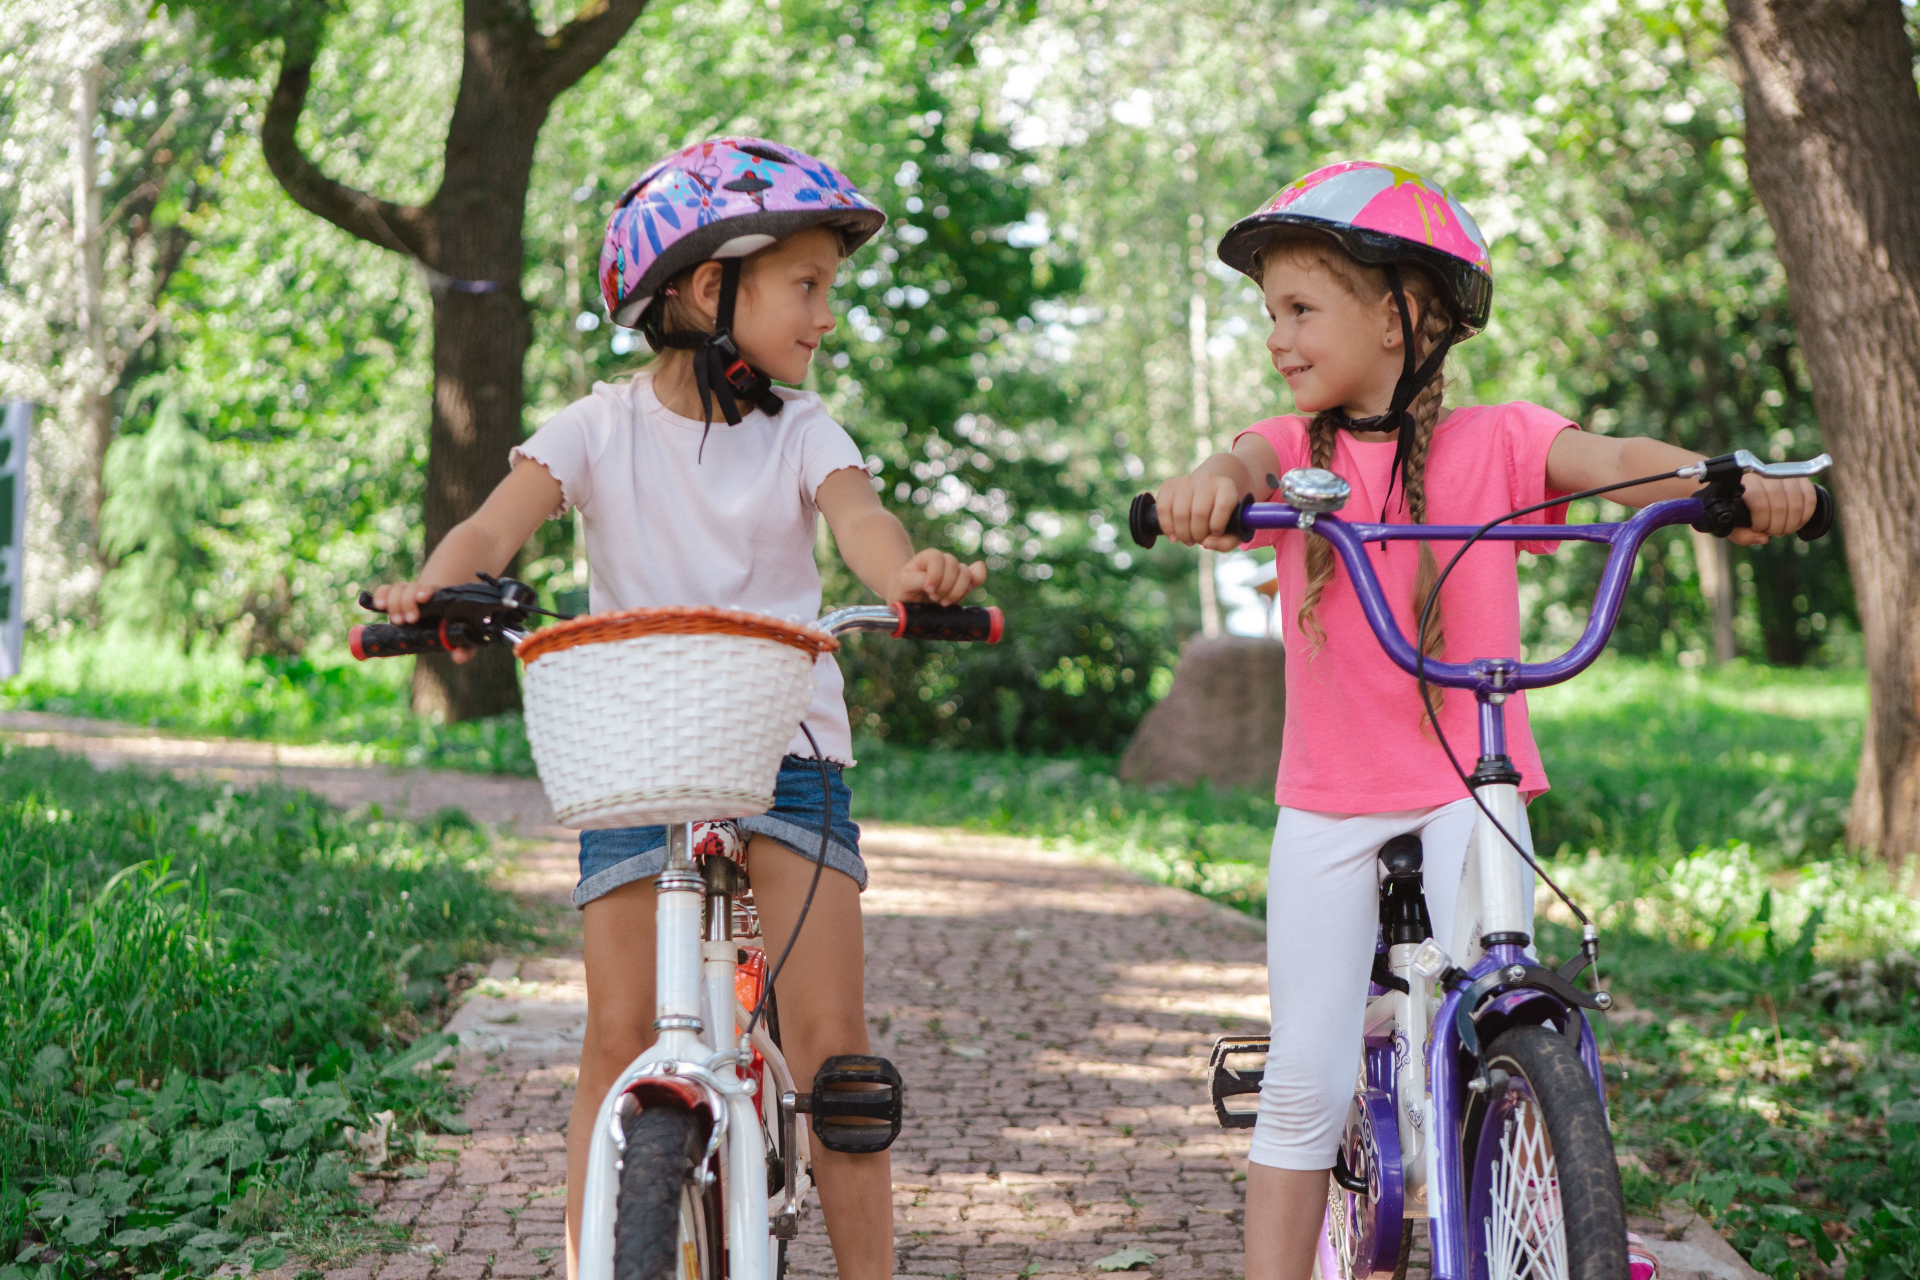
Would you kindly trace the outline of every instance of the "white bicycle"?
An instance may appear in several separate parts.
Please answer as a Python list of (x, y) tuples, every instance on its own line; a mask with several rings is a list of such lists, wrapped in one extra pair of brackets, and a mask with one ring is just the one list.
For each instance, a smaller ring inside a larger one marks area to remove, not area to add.
[[(744, 843), (728, 819), (766, 811), (785, 746), (814, 691), (813, 662), (842, 635), (863, 630), (914, 639), (998, 642), (1003, 628), (999, 609), (903, 604), (840, 609), (805, 627), (727, 609), (648, 609), (573, 620), (528, 635), (535, 594), (519, 581), (483, 577), (482, 582), (439, 591), (414, 624), (354, 627), (349, 646), (361, 658), (510, 643), (526, 663), (527, 735), (559, 821), (574, 827), (667, 826), (666, 860), (656, 887), (656, 1042), (622, 1072), (601, 1103), (593, 1125), (580, 1235), (579, 1280), (780, 1280), (809, 1189), (812, 1142), (839, 1152), (885, 1151), (902, 1129), (904, 1087), (897, 1069), (882, 1056), (830, 1057), (802, 1092), (781, 1053), (774, 985), (787, 954), (767, 961), (744, 867)], [(793, 932), (798, 937), (824, 866), (833, 817), (831, 786), (823, 786), (826, 804), (814, 877)]]

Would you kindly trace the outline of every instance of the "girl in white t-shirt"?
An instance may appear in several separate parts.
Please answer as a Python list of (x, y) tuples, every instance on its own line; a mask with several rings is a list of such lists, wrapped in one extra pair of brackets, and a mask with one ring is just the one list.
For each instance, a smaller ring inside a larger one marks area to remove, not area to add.
[[(511, 453), (511, 470), (479, 510), (443, 538), (416, 581), (378, 588), (374, 602), (396, 622), (413, 622), (435, 589), (501, 571), (541, 522), (577, 507), (584, 520), (593, 612), (644, 606), (710, 604), (811, 621), (822, 605), (813, 547), (817, 517), (824, 516), (847, 567), (886, 600), (956, 604), (984, 580), (985, 568), (932, 549), (915, 553), (901, 523), (879, 504), (858, 449), (814, 394), (771, 385), (801, 382), (820, 340), (836, 326), (828, 294), (842, 260), (881, 227), (885, 217), (839, 173), (800, 152), (756, 139), (718, 139), (693, 146), (655, 165), (624, 194), (610, 220), (601, 262), (602, 291), (614, 322), (639, 328), (660, 357), (626, 383), (599, 384)], [(568, 1266), (574, 1272), (591, 1119), (612, 1081), (653, 1039), (654, 878), (665, 864), (663, 827), (584, 833), (575, 904), (583, 910), (588, 1020), (568, 1139)], [(824, 875), (779, 987), (783, 1047), (797, 1079), (808, 1080), (828, 1056), (870, 1052), (863, 1006), (863, 954), (859, 896), (866, 879), (840, 769), (853, 761), (839, 668), (823, 655), (807, 723), (832, 765), (835, 818)], [(748, 862), (769, 954), (784, 948), (814, 870), (822, 801), (817, 767), (788, 756), (772, 812), (740, 823), (750, 835)], [(890, 1159), (815, 1149), (813, 1171), (840, 1276), (876, 1280), (893, 1272)], [(789, 751), (812, 756), (799, 734)]]

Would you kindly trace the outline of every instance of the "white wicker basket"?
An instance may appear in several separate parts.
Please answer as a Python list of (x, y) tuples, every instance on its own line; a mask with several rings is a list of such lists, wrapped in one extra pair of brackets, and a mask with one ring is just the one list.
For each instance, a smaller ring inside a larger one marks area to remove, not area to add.
[(558, 821), (569, 828), (595, 829), (749, 816), (770, 808), (780, 761), (814, 694), (814, 660), (838, 644), (823, 632), (742, 611), (687, 607), (630, 610), (584, 618), (543, 629), (522, 642), (526, 730), (540, 777)]

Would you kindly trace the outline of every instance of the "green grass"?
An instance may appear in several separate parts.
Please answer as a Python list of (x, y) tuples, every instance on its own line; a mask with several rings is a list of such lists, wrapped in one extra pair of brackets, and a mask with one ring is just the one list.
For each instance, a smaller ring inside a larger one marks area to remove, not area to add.
[(465, 968), (529, 930), (510, 898), (487, 884), (492, 864), (487, 838), (460, 816), (424, 826), (343, 815), (304, 793), (269, 789), (245, 793), (131, 771), (97, 772), (78, 758), (8, 747), (0, 762), (0, 1278), (203, 1274), (227, 1261), (269, 1266), (287, 1251), (379, 1235), (348, 1192), (347, 1125), (368, 1132), (377, 1113), (394, 1111), (395, 1147), (414, 1151), (429, 1129), (459, 1131), (458, 1100), (429, 1062), (448, 1041), (432, 1033)]
[(518, 715), (448, 726), (414, 715), (407, 685), (411, 664), (403, 661), (356, 662), (341, 649), (294, 659), (244, 656), (231, 646), (203, 645), (187, 651), (123, 631), (27, 639), (22, 673), (0, 685), (0, 709), (28, 710), (120, 721), (186, 734), (205, 734), (301, 743), (326, 742), (359, 747), (367, 760), (530, 776), (534, 770)]

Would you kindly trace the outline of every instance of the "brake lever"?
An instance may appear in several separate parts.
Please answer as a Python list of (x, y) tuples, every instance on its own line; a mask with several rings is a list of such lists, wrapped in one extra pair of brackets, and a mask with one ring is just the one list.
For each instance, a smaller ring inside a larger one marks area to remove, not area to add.
[[(478, 583), (467, 583), (437, 589), (431, 599), (419, 605), (420, 620), (441, 619), (484, 627), (495, 626), (522, 631), (528, 616), (535, 613), (567, 620), (573, 617), (539, 608), (534, 590), (518, 580), (480, 573)], [(387, 612), (376, 607), (370, 592), (363, 590), (359, 597), (359, 606), (373, 612)]]

